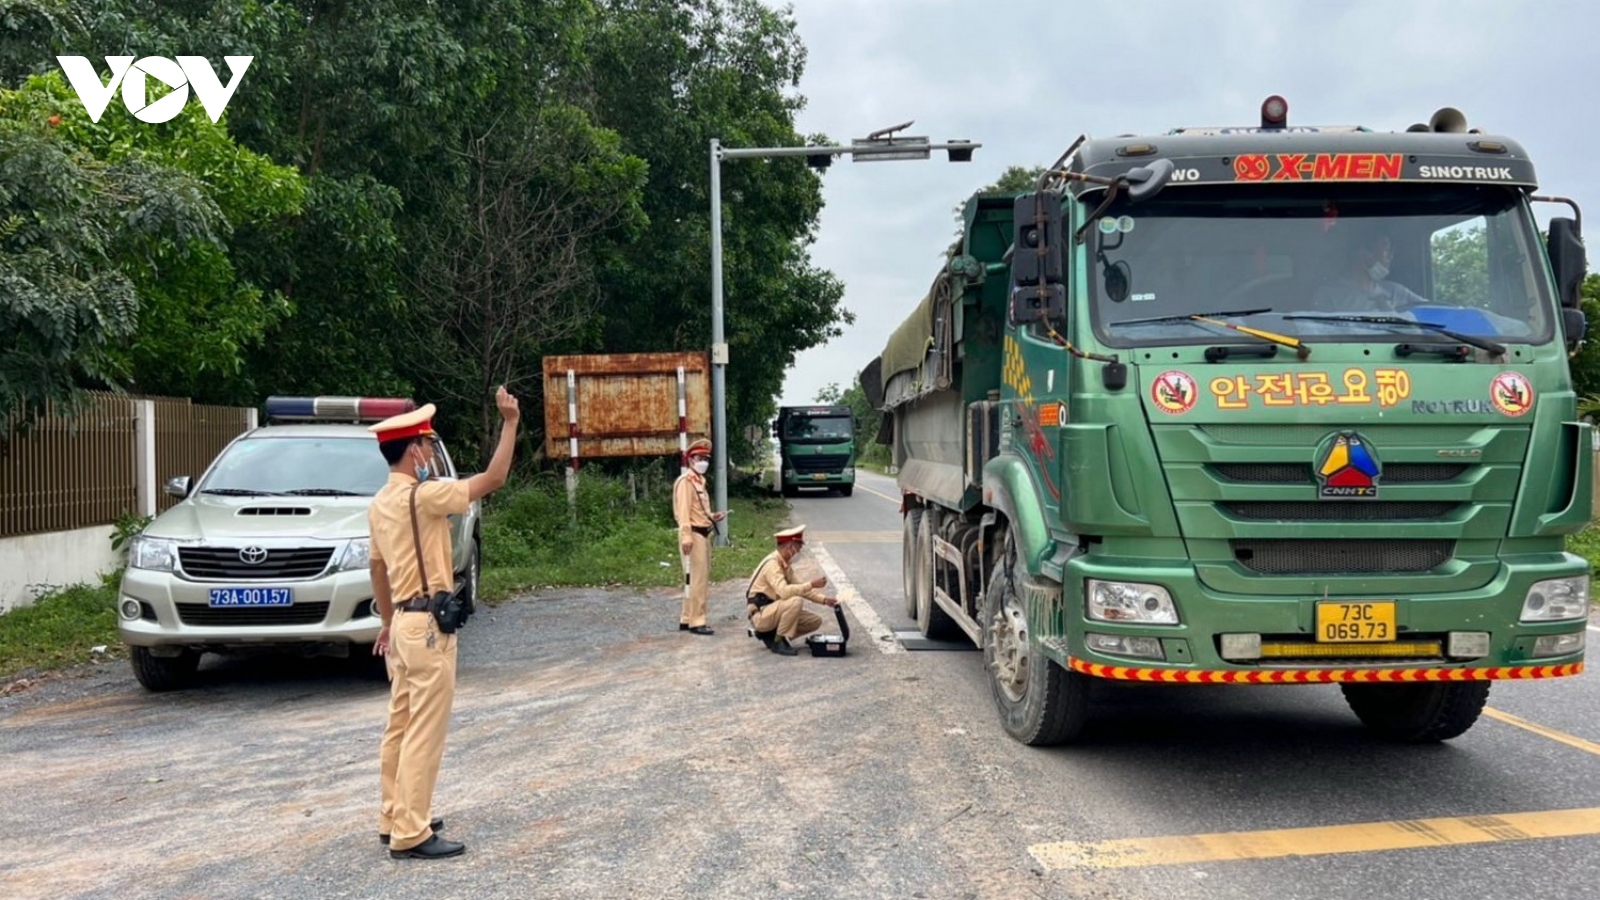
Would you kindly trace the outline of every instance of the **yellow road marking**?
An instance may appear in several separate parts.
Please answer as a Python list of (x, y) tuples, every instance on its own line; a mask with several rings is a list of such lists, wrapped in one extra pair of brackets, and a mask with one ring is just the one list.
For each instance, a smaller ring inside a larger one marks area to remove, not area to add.
[(899, 530), (894, 531), (848, 531), (818, 532), (808, 535), (812, 539), (819, 542), (850, 543), (900, 543), (903, 537)]
[(1063, 842), (1030, 846), (1029, 853), (1046, 869), (1088, 868), (1101, 869), (1322, 855), (1578, 836), (1600, 834), (1600, 808), (1579, 809), (1480, 816), (1393, 821), (1277, 830), (1111, 840), (1099, 842)]
[(1484, 716), (1512, 725), (1593, 754), (1600, 755), (1600, 744), (1593, 742), (1531, 722), (1495, 709), (1486, 707), (1483, 711)]

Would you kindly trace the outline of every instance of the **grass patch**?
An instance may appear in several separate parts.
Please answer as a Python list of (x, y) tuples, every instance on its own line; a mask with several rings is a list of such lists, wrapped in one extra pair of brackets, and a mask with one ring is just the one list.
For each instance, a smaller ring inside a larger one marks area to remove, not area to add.
[(1588, 560), (1592, 571), (1600, 557), (1600, 529), (1591, 524), (1581, 532), (1567, 538), (1566, 545), (1569, 552), (1582, 556)]
[[(511, 487), (485, 514), (483, 533), (484, 559), (481, 586), (485, 601), (491, 605), (522, 592), (546, 587), (582, 586), (674, 587), (682, 584), (682, 569), (677, 546), (677, 530), (671, 513), (670, 486), (664, 479), (647, 489), (631, 488), (625, 480), (601, 475), (585, 475), (580, 478), (575, 519), (569, 510), (564, 482), (560, 476), (543, 477)], [(723, 524), (728, 531), (731, 546), (712, 549), (712, 581), (746, 577), (772, 546), (771, 536), (788, 514), (787, 504), (761, 487), (740, 482), (730, 492), (731, 514)]]
[(8, 680), (29, 669), (47, 670), (90, 661), (92, 647), (106, 645), (108, 655), (123, 650), (116, 631), (116, 578), (109, 578), (100, 585), (77, 585), (41, 597), (29, 606), (16, 608), (0, 616), (0, 680)]

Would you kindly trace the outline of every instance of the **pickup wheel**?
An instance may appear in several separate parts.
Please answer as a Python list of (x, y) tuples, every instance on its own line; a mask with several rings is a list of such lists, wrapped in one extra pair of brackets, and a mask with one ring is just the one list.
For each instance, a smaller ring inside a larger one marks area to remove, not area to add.
[(997, 566), (987, 585), (983, 601), (982, 648), (992, 693), (1004, 728), (1014, 739), (1031, 746), (1061, 745), (1076, 741), (1088, 717), (1089, 678), (1065, 669), (1039, 651), (1034, 640), (1018, 585), (1023, 573), (1017, 572), (1009, 538), (1001, 566)]
[(917, 554), (915, 558), (915, 575), (917, 580), (916, 603), (916, 620), (923, 636), (931, 640), (952, 641), (966, 637), (946, 611), (935, 602), (934, 598), (936, 557), (934, 551), (934, 515), (924, 510), (918, 526)]
[(917, 620), (918, 606), (917, 597), (918, 586), (916, 561), (919, 557), (917, 540), (923, 511), (919, 509), (909, 509), (903, 516), (902, 557), (902, 569), (903, 591), (906, 617)]
[[(481, 576), (481, 541), (475, 537), (472, 543), (467, 564), (459, 594), (463, 607), (468, 617), (476, 611), (475, 603), (479, 593), (479, 584)], [(464, 617), (463, 624), (467, 621)]]
[(130, 648), (130, 661), (134, 674), (141, 685), (152, 692), (162, 692), (186, 688), (193, 684), (201, 656), (200, 652), (186, 648), (176, 657), (162, 657), (153, 655), (148, 648), (135, 646)]
[(1475, 723), (1486, 703), (1491, 686), (1488, 681), (1449, 683), (1373, 684), (1341, 684), (1341, 689), (1347, 703), (1364, 725), (1384, 738), (1405, 743), (1434, 743), (1458, 737)]

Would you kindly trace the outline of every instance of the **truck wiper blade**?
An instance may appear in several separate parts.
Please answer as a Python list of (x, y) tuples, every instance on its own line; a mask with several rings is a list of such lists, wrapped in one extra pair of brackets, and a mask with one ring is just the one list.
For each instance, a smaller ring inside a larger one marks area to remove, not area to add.
[(1454, 340), (1482, 349), (1494, 356), (1503, 356), (1506, 352), (1506, 347), (1493, 341), (1459, 333), (1438, 324), (1395, 316), (1371, 315), (1345, 315), (1291, 314), (1282, 318), (1318, 321), (1337, 321), (1370, 324), (1406, 326), (1432, 331)]
[(1187, 321), (1203, 321), (1207, 319), (1229, 317), (1233, 318), (1271, 312), (1271, 308), (1208, 312), (1202, 312), (1117, 321), (1109, 324), (1112, 328), (1125, 326)]

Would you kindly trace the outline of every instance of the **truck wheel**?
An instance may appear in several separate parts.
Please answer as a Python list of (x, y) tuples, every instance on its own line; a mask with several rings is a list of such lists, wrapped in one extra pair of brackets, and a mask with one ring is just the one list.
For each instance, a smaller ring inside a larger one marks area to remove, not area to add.
[(946, 611), (934, 601), (935, 574), (934, 533), (933, 526), (934, 516), (925, 511), (918, 524), (917, 554), (915, 558), (916, 596), (916, 620), (923, 635), (931, 640), (948, 641), (956, 640), (965, 636)]
[(1366, 727), (1387, 739), (1407, 743), (1431, 743), (1452, 739), (1464, 733), (1475, 723), (1486, 703), (1491, 684), (1487, 681), (1472, 682), (1389, 684), (1341, 684), (1341, 689), (1348, 705)]
[(136, 678), (143, 687), (153, 692), (161, 692), (186, 688), (193, 683), (201, 654), (191, 649), (185, 649), (177, 657), (159, 657), (152, 654), (148, 648), (135, 646), (130, 648), (130, 663)]
[(917, 540), (923, 511), (919, 509), (910, 509), (903, 515), (902, 568), (903, 592), (906, 616), (915, 622), (918, 610), (917, 595), (918, 586), (916, 561), (919, 557)]
[(784, 483), (781, 488), (781, 495), (786, 498), (798, 496), (798, 488)]
[(854, 484), (846, 484), (839, 487), (840, 494), (844, 497), (850, 497), (853, 493)]
[(1018, 741), (1031, 746), (1045, 746), (1071, 743), (1078, 737), (1088, 717), (1089, 678), (1063, 668), (1039, 651), (1033, 640), (1018, 583), (1019, 575), (1008, 577), (1009, 566), (1001, 564), (992, 575), (985, 591), (982, 625), (984, 663), (990, 679), (991, 690), (1005, 731)]

